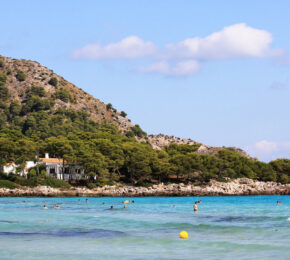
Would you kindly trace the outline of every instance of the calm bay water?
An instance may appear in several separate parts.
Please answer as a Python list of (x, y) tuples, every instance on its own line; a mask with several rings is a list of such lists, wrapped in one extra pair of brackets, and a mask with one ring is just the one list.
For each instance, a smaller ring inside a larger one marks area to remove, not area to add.
[[(205, 197), (129, 198), (136, 203), (128, 205), (124, 210), (122, 202), (125, 198), (89, 198), (89, 202), (85, 204), (85, 198), (0, 198), (0, 260), (13, 259), (105, 259), (276, 259), (290, 259), (290, 207), (290, 196), (245, 196), (243, 197)], [(186, 230), (190, 236), (188, 240), (180, 240), (178, 235), (181, 230)], [(193, 213), (193, 202), (202, 199), (198, 213)], [(52, 209), (55, 203), (60, 203), (60, 210)], [(282, 201), (282, 205), (276, 206), (276, 200)], [(41, 209), (44, 204), (48, 206), (48, 210)], [(114, 210), (108, 209), (114, 204)]]

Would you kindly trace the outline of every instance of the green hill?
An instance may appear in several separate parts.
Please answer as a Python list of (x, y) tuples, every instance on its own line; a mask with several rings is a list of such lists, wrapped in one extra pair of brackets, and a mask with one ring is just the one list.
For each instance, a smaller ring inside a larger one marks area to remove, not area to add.
[[(206, 182), (213, 178), (220, 180), (231, 178), (244, 177), (267, 181), (276, 181), (288, 183), (290, 179), (290, 159), (280, 159), (267, 164), (251, 158), (238, 148), (208, 148), (197, 142), (179, 141), (167, 141), (166, 145), (156, 146), (163, 137), (149, 136), (137, 125), (133, 125), (126, 117), (126, 113), (116, 111), (111, 104), (105, 104), (85, 92), (36, 62), (24, 60), (18, 60), (0, 56), (0, 166), (13, 161), (21, 165), (27, 160), (34, 160), (48, 151), (52, 157), (64, 158), (70, 163), (80, 163), (88, 177), (83, 179), (79, 184), (86, 185), (92, 187), (120, 181), (141, 185), (149, 185), (154, 182)], [(7, 178), (3, 174), (1, 178)]]

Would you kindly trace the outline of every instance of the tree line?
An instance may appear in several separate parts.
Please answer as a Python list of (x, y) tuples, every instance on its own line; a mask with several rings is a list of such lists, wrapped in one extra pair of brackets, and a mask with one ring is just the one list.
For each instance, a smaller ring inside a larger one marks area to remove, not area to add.
[(154, 150), (148, 142), (138, 142), (135, 137), (146, 137), (146, 133), (137, 125), (125, 133), (120, 132), (115, 125), (104, 122), (100, 124), (90, 119), (86, 111), (77, 111), (69, 109), (53, 109), (54, 100), (58, 98), (69, 99), (67, 93), (63, 92), (49, 97), (41, 87), (31, 87), (25, 94), (26, 100), (21, 104), (16, 101), (8, 101), (9, 94), (5, 86), (5, 77), (0, 75), (0, 125), (0, 164), (3, 165), (12, 161), (19, 164), (43, 156), (45, 152), (50, 153), (51, 157), (63, 158), (70, 164), (79, 163), (85, 170), (86, 177), (79, 183), (94, 187), (121, 181), (138, 185), (148, 185), (159, 182), (207, 182), (212, 179), (224, 181), (228, 178), (236, 178), (245, 177), (265, 181), (276, 181), (284, 183), (288, 183), (290, 179), (290, 159), (280, 159), (267, 163), (253, 160), (240, 155), (230, 149), (224, 148), (212, 155), (203, 155), (195, 153), (200, 145), (172, 144), (162, 150)]

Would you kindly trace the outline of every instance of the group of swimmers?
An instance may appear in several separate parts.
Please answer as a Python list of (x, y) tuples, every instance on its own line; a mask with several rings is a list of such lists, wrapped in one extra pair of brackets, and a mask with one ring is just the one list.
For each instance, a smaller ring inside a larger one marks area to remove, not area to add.
[[(197, 202), (196, 200), (193, 206), (194, 213), (195, 212), (199, 211), (198, 210), (198, 204), (202, 202), (202, 200), (198, 200)], [(123, 208), (126, 208), (127, 207), (126, 204), (131, 203), (135, 203), (135, 201), (134, 200), (130, 201), (127, 200), (122, 202), (124, 204)], [(52, 207), (55, 209), (60, 209), (60, 208), (59, 204), (56, 204)], [(282, 202), (281, 201), (277, 201), (277, 206), (282, 204)], [(47, 210), (48, 208), (45, 204), (43, 207), (44, 210)], [(114, 207), (112, 204), (109, 209), (114, 209)], [(85, 202), (88, 203), (88, 199), (86, 199)], [(80, 203), (81, 202), (79, 198), (78, 203)], [(105, 202), (103, 202), (102, 205), (105, 205)], [(176, 206), (177, 205), (173, 205), (174, 209)], [(24, 200), (23, 202), (25, 202)], [(289, 208), (288, 206), (287, 208)]]
[[(198, 200), (197, 202), (196, 200), (193, 206), (194, 213), (195, 212), (199, 211), (198, 210), (198, 204), (202, 202), (202, 200)], [(126, 208), (127, 207), (126, 204), (131, 203), (135, 203), (135, 201), (134, 200), (130, 201), (127, 200), (122, 202), (124, 204), (123, 208)], [(52, 207), (55, 209), (60, 209), (60, 208), (59, 204), (56, 204)], [(282, 204), (282, 202), (281, 201), (277, 201), (277, 206)], [(44, 210), (47, 210), (48, 208), (45, 204), (43, 207)], [(109, 209), (114, 209), (114, 207), (112, 204)], [(88, 199), (86, 199), (85, 202), (88, 203)], [(79, 198), (78, 203), (80, 203), (81, 202)], [(105, 205), (105, 202), (103, 202), (102, 205)], [(177, 205), (173, 205), (174, 209), (176, 206)], [(23, 202), (25, 202), (24, 200)]]
[[(135, 203), (135, 201), (134, 200), (130, 201), (127, 200), (122, 202), (124, 204), (123, 208), (126, 208), (127, 207), (126, 204), (131, 203)], [(56, 204), (52, 207), (55, 209), (60, 209), (60, 208), (59, 204)], [(49, 209), (48, 208), (46, 204), (43, 206), (44, 211), (45, 210)], [(114, 209), (114, 207), (112, 204), (109, 209)], [(81, 203), (81, 201), (82, 200), (78, 199), (78, 203)], [(88, 203), (88, 199), (86, 199), (85, 202)], [(105, 202), (103, 202), (102, 205), (105, 205)], [(23, 202), (25, 202), (24, 200)]]
[[(55, 209), (60, 209), (60, 208), (59, 204), (56, 204), (52, 207)], [(43, 207), (44, 210), (47, 210), (48, 208), (45, 204)]]

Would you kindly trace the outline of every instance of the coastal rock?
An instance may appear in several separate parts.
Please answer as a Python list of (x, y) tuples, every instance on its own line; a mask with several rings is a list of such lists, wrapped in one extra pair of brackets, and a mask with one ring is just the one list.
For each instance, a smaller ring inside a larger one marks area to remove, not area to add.
[(284, 184), (272, 182), (262, 182), (244, 178), (231, 180), (227, 182), (219, 182), (215, 180), (211, 180), (206, 186), (197, 186), (190, 184), (172, 184), (164, 185), (163, 183), (157, 184), (147, 188), (147, 187), (122, 186), (118, 185), (112, 186), (106, 186), (93, 189), (89, 189), (81, 187), (73, 188), (66, 190), (42, 186), (12, 189), (0, 188), (0, 197), (9, 197), (7, 196), (16, 197), (30, 196), (41, 197), (62, 197), (79, 196), (94, 197), (109, 196), (118, 197), (125, 196), (129, 197), (140, 196), (192, 196), (196, 195), (203, 196), (214, 196), (225, 195), (229, 196), (240, 195), (288, 195), (290, 194), (290, 184)]

